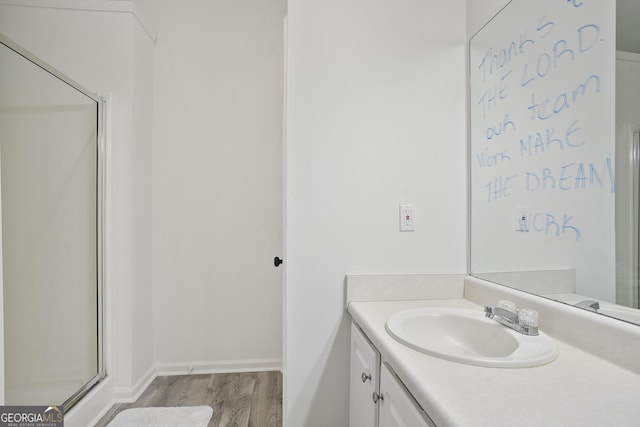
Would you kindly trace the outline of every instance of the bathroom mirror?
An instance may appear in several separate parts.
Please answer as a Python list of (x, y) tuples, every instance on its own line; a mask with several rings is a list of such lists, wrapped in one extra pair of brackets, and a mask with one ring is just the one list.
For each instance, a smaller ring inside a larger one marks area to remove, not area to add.
[(0, 34), (0, 242), (3, 309), (4, 389), (4, 405), (63, 405), (66, 411), (104, 375), (102, 360), (102, 287), (103, 134), (102, 127), (103, 101)]
[[(638, 305), (637, 153), (640, 95), (629, 93), (640, 76), (640, 61), (632, 54), (616, 53), (616, 2), (535, 0), (512, 0), (469, 41), (470, 116), (469, 160), (470, 168), (470, 267), (471, 275), (640, 324)], [(635, 36), (625, 32), (617, 41), (633, 47)], [(618, 0), (618, 9), (637, 8), (633, 1)], [(635, 83), (625, 86), (623, 79), (631, 80)]]

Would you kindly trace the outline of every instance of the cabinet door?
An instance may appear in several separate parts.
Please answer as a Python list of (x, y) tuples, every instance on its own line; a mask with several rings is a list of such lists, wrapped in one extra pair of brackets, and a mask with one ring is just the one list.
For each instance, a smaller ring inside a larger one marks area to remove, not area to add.
[(372, 345), (356, 325), (352, 322), (351, 331), (351, 355), (350, 378), (350, 427), (377, 427), (378, 423), (378, 406), (373, 400), (374, 393), (378, 393), (379, 388), (380, 356), (377, 350)]
[(380, 393), (381, 397), (380, 402), (379, 427), (435, 427), (435, 425), (424, 412), (415, 402), (413, 398), (390, 370), (385, 363), (381, 366), (380, 381)]

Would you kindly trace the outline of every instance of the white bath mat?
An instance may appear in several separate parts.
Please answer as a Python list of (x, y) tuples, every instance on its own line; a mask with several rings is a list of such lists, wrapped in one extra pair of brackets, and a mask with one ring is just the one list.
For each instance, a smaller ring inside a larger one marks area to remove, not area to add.
[(134, 408), (125, 410), (121, 412), (109, 423), (107, 427), (206, 427), (213, 413), (213, 409), (209, 406), (193, 406), (191, 407), (162, 407)]

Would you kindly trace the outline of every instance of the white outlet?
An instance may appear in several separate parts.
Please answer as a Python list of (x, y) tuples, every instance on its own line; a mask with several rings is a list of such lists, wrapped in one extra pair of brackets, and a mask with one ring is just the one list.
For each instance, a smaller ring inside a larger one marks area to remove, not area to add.
[(528, 232), (530, 225), (530, 218), (529, 207), (525, 206), (517, 206), (514, 208), (515, 220), (516, 222), (515, 227), (515, 231), (524, 232)]
[(400, 231), (416, 231), (415, 224), (415, 212), (416, 208), (415, 205), (400, 205)]

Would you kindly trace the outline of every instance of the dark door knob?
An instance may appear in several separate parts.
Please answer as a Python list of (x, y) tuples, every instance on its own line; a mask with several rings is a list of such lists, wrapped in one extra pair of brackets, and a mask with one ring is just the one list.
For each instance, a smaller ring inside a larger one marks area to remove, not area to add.
[(274, 259), (274, 266), (277, 267), (283, 263), (283, 260), (276, 256)]

